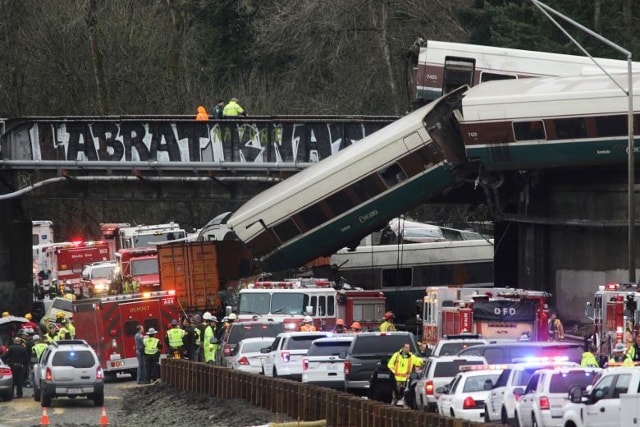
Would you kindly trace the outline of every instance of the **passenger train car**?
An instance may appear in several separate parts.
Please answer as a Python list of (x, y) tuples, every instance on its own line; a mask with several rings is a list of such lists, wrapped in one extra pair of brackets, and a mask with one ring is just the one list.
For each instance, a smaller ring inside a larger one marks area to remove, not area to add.
[[(469, 161), (478, 161), (486, 170), (513, 170), (614, 164), (627, 162), (628, 132), (628, 96), (622, 88), (626, 90), (628, 73), (596, 76), (555, 77), (488, 82), (470, 89), (463, 97), (459, 125)], [(640, 93), (633, 98), (635, 109), (634, 124), (635, 136), (640, 128)], [(640, 74), (633, 73), (633, 86), (640, 87)]]
[[(417, 64), (413, 64), (415, 71), (415, 105), (423, 105), (462, 85), (474, 86), (487, 81), (537, 77), (605, 74), (589, 57), (518, 49), (429, 40), (419, 50)], [(595, 58), (596, 62), (608, 72), (628, 72), (628, 61), (604, 58)], [(640, 63), (633, 63), (634, 69), (640, 71)]]
[(241, 206), (226, 222), (267, 270), (276, 271), (299, 266), (320, 255), (329, 255), (344, 246), (355, 245), (366, 235), (381, 228), (392, 218), (457, 184), (464, 176), (465, 153), (454, 120), (453, 113), (467, 87), (450, 93), (438, 100), (404, 117), (331, 156), (257, 195)]

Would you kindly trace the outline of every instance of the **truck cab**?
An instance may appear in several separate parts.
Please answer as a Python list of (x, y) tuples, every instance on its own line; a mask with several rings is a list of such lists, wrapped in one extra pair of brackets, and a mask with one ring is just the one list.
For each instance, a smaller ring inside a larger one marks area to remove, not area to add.
[(156, 248), (140, 248), (138, 249), (122, 249), (116, 253), (116, 264), (114, 284), (120, 293), (127, 293), (127, 288), (126, 283), (137, 283), (139, 291), (157, 291), (161, 289), (160, 283), (158, 259), (158, 253)]

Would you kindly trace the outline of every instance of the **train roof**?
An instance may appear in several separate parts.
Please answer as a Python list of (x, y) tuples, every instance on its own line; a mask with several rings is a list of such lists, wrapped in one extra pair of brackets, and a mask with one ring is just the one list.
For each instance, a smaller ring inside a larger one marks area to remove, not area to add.
[[(627, 113), (628, 109), (628, 96), (622, 88), (627, 89), (628, 73), (617, 73), (610, 76), (602, 75), (559, 77), (546, 77), (531, 79), (503, 80), (483, 83), (471, 89), (464, 95), (462, 112), (464, 117), (463, 123), (472, 121), (498, 119), (565, 116), (570, 115)], [(640, 86), (640, 73), (634, 73), (632, 77), (634, 87)], [(634, 104), (640, 102), (640, 95), (634, 93)]]

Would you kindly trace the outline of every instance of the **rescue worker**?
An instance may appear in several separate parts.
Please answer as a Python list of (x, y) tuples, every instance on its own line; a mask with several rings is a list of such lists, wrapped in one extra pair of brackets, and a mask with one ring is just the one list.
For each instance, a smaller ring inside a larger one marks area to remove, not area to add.
[(564, 340), (564, 330), (562, 322), (557, 317), (557, 313), (553, 312), (550, 317), (548, 322), (549, 328), (548, 326), (549, 332), (549, 340), (554, 341), (560, 341)]
[(247, 116), (244, 110), (239, 104), (239, 100), (233, 96), (228, 104), (225, 105), (223, 109), (223, 117), (228, 117)]
[(146, 372), (146, 378), (148, 382), (156, 382), (159, 378), (159, 368), (160, 350), (162, 346), (159, 339), (155, 336), (158, 332), (152, 327), (147, 330), (147, 335), (143, 340), (145, 357), (144, 364)]
[(36, 334), (32, 337), (33, 345), (31, 349), (30, 374), (29, 373), (30, 383), (33, 388), (34, 381), (33, 365), (38, 364), (44, 352), (48, 345), (41, 340), (40, 336)]
[(68, 329), (69, 333), (69, 339), (75, 339), (76, 335), (75, 327), (73, 324), (73, 319), (72, 315), (69, 315), (67, 319), (68, 320), (67, 323), (66, 328)]
[(195, 120), (198, 121), (207, 121), (209, 120), (209, 116), (207, 111), (205, 107), (201, 105), (200, 104), (197, 108), (197, 114)]
[(316, 327), (313, 324), (313, 319), (309, 316), (305, 316), (303, 320), (303, 324), (300, 328), (301, 333), (302, 332), (312, 332), (316, 331)]
[(347, 332), (344, 321), (342, 318), (338, 318), (336, 321), (336, 325), (334, 331), (332, 332), (339, 334), (345, 333)]
[(640, 360), (640, 334), (635, 336), (635, 343), (630, 346), (626, 353), (626, 358), (630, 360), (632, 362), (639, 362)]
[(620, 342), (621, 343), (617, 343), (612, 351), (612, 355), (608, 361), (608, 364), (616, 363), (621, 364), (625, 359), (625, 351), (626, 349), (624, 344)]
[(358, 334), (362, 332), (361, 326), (359, 322), (353, 322), (351, 326), (351, 329), (352, 333)]
[(594, 356), (595, 350), (595, 346), (589, 345), (585, 350), (582, 355), (581, 363), (581, 367), (593, 367), (598, 368), (599, 366), (598, 361), (595, 355)]
[(27, 313), (23, 316), (29, 321), (24, 323), (23, 322), (23, 327), (28, 328), (30, 327), (31, 328), (35, 331), (39, 330), (38, 329), (38, 325), (34, 322), (32, 321), (33, 317), (31, 313)]
[(68, 327), (67, 329), (68, 324), (68, 320), (66, 319), (62, 319), (61, 324), (61, 326), (58, 331), (53, 341), (57, 341), (70, 339), (70, 333)]
[(193, 324), (191, 319), (185, 316), (183, 320), (182, 327), (185, 333), (183, 339), (184, 350), (185, 358), (189, 360), (194, 360), (194, 350), (196, 337), (195, 328)]
[(136, 333), (134, 337), (135, 346), (136, 350), (136, 355), (138, 363), (137, 376), (136, 375), (137, 384), (143, 384), (147, 382), (145, 364), (144, 366), (145, 356), (145, 351), (144, 338), (145, 340), (144, 328), (142, 325), (138, 325), (136, 329)]
[(64, 298), (70, 301), (74, 301), (76, 300), (76, 296), (69, 284), (69, 282), (66, 282), (66, 285), (64, 289), (64, 293), (63, 298)]
[(171, 328), (167, 332), (165, 339), (165, 343), (169, 346), (168, 351), (170, 355), (175, 356), (175, 352), (177, 351), (181, 358), (183, 356), (185, 331), (179, 327), (178, 321), (174, 318), (171, 322)]
[(202, 337), (201, 336), (201, 331), (199, 327), (200, 321), (199, 316), (195, 316), (188, 319), (192, 330), (193, 337), (192, 358), (193, 361), (199, 361), (199, 354)]
[(410, 351), (410, 343), (405, 343), (401, 349), (392, 355), (387, 364), (387, 366), (395, 376), (396, 384), (396, 391), (391, 404), (394, 405), (400, 400), (403, 395), (406, 384), (409, 377), (414, 368), (421, 367), (424, 363), (423, 359), (414, 355)]
[(205, 312), (202, 317), (203, 323), (205, 326), (203, 336), (203, 350), (204, 362), (208, 364), (213, 364), (215, 360), (215, 354), (217, 350), (217, 344), (212, 343), (211, 341), (215, 336), (215, 331), (213, 323), (218, 320), (208, 312)]
[(223, 118), (224, 114), (223, 113), (225, 105), (225, 101), (221, 99), (219, 99), (217, 105), (214, 107), (213, 116), (214, 119), (219, 119)]
[(383, 315), (383, 321), (380, 325), (380, 332), (394, 332), (396, 331), (396, 327), (393, 323), (393, 313), (389, 311)]
[(45, 336), (45, 341), (49, 344), (53, 343), (56, 339), (57, 335), (57, 329), (55, 325), (51, 325), (50, 324), (48, 333)]
[[(15, 398), (21, 398), (23, 395), (23, 380), (29, 361), (29, 356), (24, 345), (21, 344), (20, 338), (16, 337), (5, 353), (0, 356), (3, 362), (11, 368), (14, 386), (16, 390)], [(12, 396), (13, 394), (13, 388), (12, 390)]]

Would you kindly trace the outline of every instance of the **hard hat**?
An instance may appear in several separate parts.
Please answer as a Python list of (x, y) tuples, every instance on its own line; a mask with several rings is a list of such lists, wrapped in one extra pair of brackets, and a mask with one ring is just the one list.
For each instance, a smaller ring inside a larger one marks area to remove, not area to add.
[(152, 327), (151, 326), (147, 332), (148, 335), (153, 335), (157, 333), (157, 331)]
[(218, 322), (218, 320), (216, 316), (212, 315), (210, 315), (210, 321), (213, 322)]
[(312, 323), (313, 321), (314, 320), (310, 317), (312, 316), (305, 316), (303, 320), (303, 323)]
[(18, 330), (17, 335), (27, 335), (27, 331), (24, 329), (22, 328)]
[(22, 342), (21, 338), (19, 337), (15, 337), (14, 339), (14, 343), (19, 344), (23, 343)]
[(176, 326), (174, 325), (178, 325), (178, 321), (176, 319), (172, 319), (171, 321), (171, 325)]
[(338, 318), (336, 322), (336, 325), (340, 326), (344, 326), (344, 320), (342, 318)]
[(361, 329), (361, 326), (359, 322), (353, 322), (353, 324), (351, 326), (352, 329)]
[(624, 352), (626, 351), (626, 347), (625, 347), (624, 343), (619, 343), (617, 344), (616, 344), (613, 350), (613, 352)]
[(386, 320), (389, 320), (393, 318), (393, 313), (390, 311), (389, 311), (385, 313), (384, 314), (383, 318)]
[(65, 313), (61, 311), (58, 311), (56, 314), (56, 318), (59, 319), (63, 319), (65, 317)]
[(40, 340), (40, 336), (36, 334), (33, 336), (33, 340), (36, 341)]
[(70, 293), (72, 292), (71, 288), (69, 288), (68, 286), (64, 288), (64, 292), (66, 293)]
[(10, 313), (8, 311), (5, 311), (2, 313), (2, 317), (6, 317), (10, 316)]
[(210, 321), (212, 316), (210, 312), (205, 312), (202, 317), (203, 320)]
[(29, 320), (32, 320), (32, 314), (30, 313), (26, 313), (24, 317)]
[(228, 316), (228, 320), (233, 321), (237, 319), (237, 315), (235, 313), (232, 313)]

